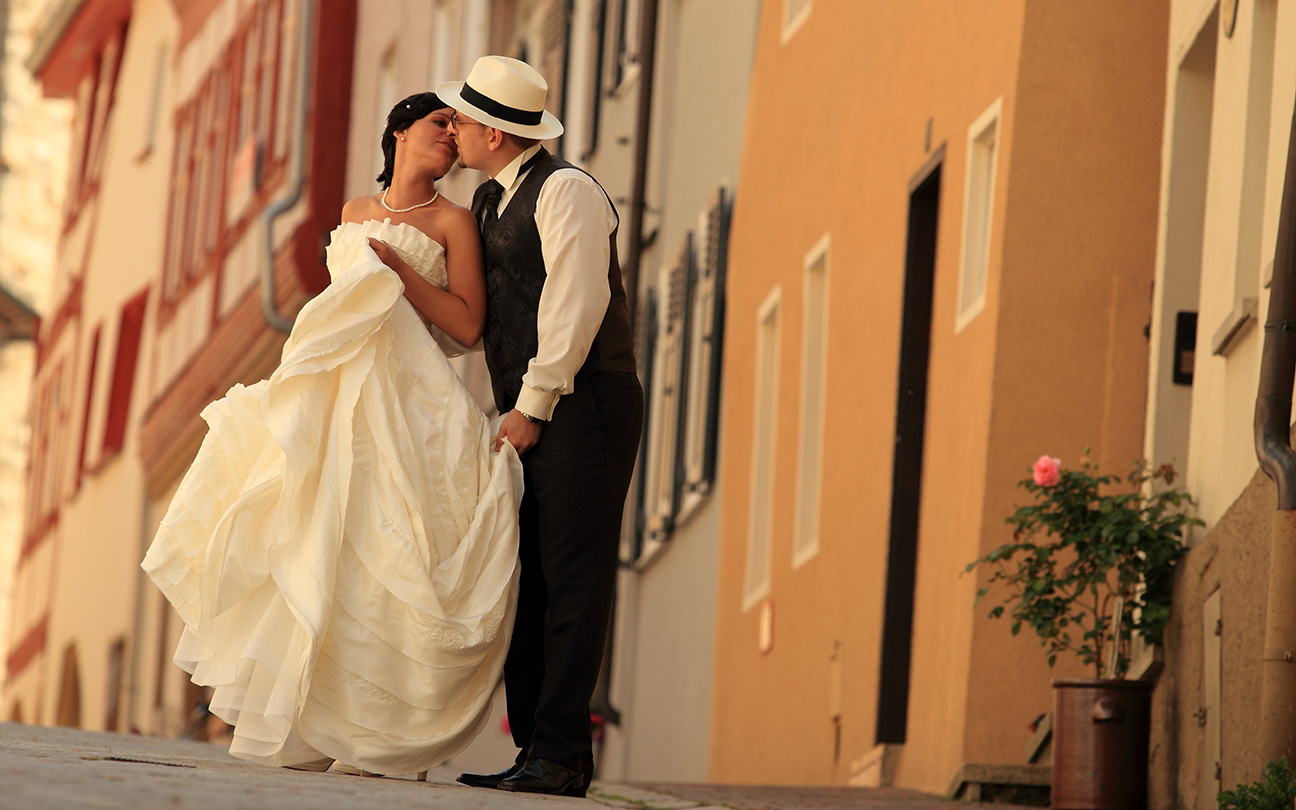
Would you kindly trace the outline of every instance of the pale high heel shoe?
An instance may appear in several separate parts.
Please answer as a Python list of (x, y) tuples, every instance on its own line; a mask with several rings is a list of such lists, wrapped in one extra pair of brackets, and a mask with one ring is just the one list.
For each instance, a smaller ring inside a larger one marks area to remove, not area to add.
[(294, 770), (312, 772), (324, 772), (329, 770), (336, 762), (331, 758), (323, 758), (291, 765), (284, 765), (285, 768)]
[[(338, 773), (369, 777), (383, 777), (385, 774), (367, 771), (345, 763), (338, 762), (333, 765), (332, 770)], [(416, 781), (427, 781), (428, 770), (423, 770), (416, 774)]]

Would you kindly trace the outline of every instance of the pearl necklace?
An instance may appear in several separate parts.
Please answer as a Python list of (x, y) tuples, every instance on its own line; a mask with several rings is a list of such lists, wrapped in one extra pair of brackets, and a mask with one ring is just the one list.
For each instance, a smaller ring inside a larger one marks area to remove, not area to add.
[(435, 190), (432, 198), (423, 203), (418, 204), (404, 208), (393, 208), (387, 204), (386, 197), (390, 187), (384, 190), (380, 200), (383, 207), (388, 211), (392, 213), (404, 213), (412, 210), (430, 205), (438, 199), (439, 195), (439, 190)]

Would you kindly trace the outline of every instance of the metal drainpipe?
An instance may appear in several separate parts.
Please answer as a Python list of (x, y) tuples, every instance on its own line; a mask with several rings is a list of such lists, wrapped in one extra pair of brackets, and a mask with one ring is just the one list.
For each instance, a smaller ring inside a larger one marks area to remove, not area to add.
[[(151, 733), (155, 731), (150, 724), (142, 723), (136, 727), (136, 716), (140, 703), (140, 669), (142, 665), (142, 640), (147, 596), (149, 592), (147, 575), (141, 567), (136, 569), (135, 609), (132, 624), (132, 634), (129, 640), (130, 656), (126, 706), (126, 731), (131, 732), (138, 728), (145, 733)], [(151, 508), (151, 499), (146, 490), (141, 498), (138, 560), (143, 560), (154, 536), (150, 529), (149, 519)], [(169, 605), (164, 605), (163, 610), (171, 609)], [(108, 729), (108, 731), (117, 731), (120, 729)]]
[(306, 119), (309, 98), (315, 5), (313, 0), (300, 0), (301, 5), (299, 27), (300, 34), (299, 59), (297, 70), (297, 106), (295, 111), (293, 131), (295, 135), (289, 173), (289, 186), (284, 195), (270, 203), (260, 215), (263, 240), (260, 269), (262, 311), (267, 324), (279, 332), (290, 333), (295, 319), (280, 313), (276, 307), (276, 293), (274, 271), (273, 223), (278, 217), (297, 204), (301, 197), (305, 179), (304, 163), (307, 146)]
[(1296, 119), (1294, 115), (1288, 153), (1263, 350), (1254, 425), (1255, 443), (1260, 465), (1277, 486), (1277, 510), (1273, 517), (1264, 649), (1262, 654), (1261, 763), (1284, 757), (1289, 763), (1296, 762), (1296, 549), (1296, 454), (1291, 445), (1291, 419), (1293, 384), (1296, 379), (1296, 271), (1294, 267), (1296, 219)]

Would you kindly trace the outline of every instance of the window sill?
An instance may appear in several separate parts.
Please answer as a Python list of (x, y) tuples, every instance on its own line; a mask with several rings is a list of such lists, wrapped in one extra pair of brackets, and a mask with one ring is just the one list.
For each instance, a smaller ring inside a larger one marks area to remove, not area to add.
[(632, 89), (638, 84), (641, 72), (640, 62), (636, 60), (625, 66), (618, 82), (610, 91), (609, 95), (615, 98), (622, 98), (629, 94)]
[(1241, 338), (1257, 320), (1258, 304), (1258, 298), (1249, 296), (1237, 301), (1233, 309), (1216, 332), (1212, 340), (1212, 354), (1219, 356), (1227, 356), (1238, 343)]

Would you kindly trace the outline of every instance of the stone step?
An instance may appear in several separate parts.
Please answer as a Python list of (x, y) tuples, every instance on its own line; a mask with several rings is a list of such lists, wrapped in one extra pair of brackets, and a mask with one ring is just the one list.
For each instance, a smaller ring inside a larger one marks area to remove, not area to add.
[(1048, 806), (1050, 797), (1051, 775), (1051, 766), (1038, 764), (1018, 765), (965, 763), (960, 769), (945, 794), (946, 799), (960, 799), (970, 802), (993, 802), (1032, 806)]

